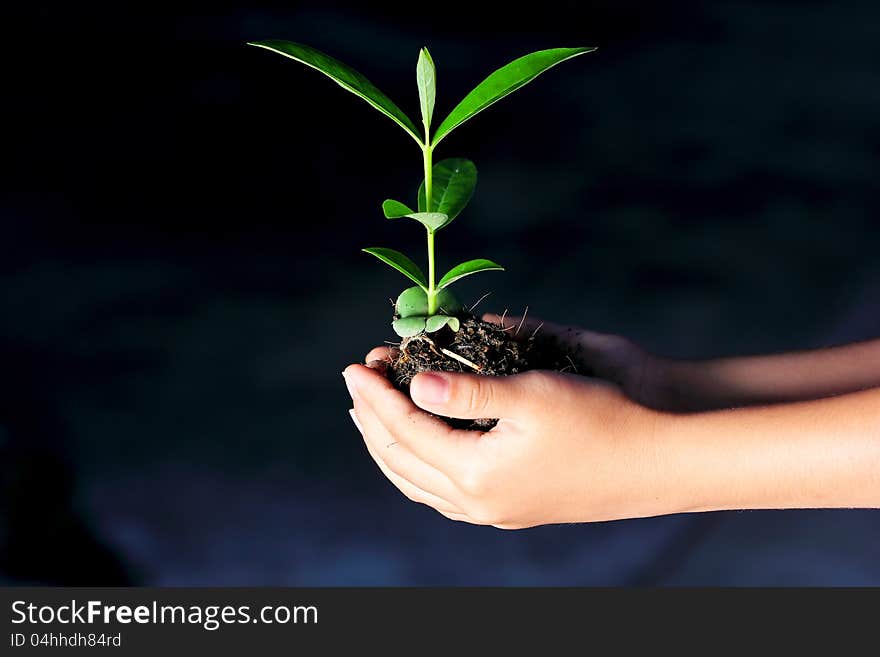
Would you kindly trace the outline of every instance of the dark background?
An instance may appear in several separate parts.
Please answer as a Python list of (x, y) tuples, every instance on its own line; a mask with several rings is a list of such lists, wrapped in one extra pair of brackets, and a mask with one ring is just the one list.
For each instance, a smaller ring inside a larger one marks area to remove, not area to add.
[(243, 45), (248, 39), (285, 38), (311, 44), (360, 69), (412, 116), (418, 115), (414, 71), (418, 48), (428, 44), (438, 67), (440, 117), (492, 69), (531, 49), (598, 44), (600, 50), (562, 65), (454, 132), (435, 156), (470, 156), (481, 170), (477, 193), (468, 212), (438, 238), (440, 268), (471, 257), (491, 257), (508, 270), (467, 279), (457, 289), (471, 301), (492, 290), (482, 309), (521, 312), (627, 335), (663, 355), (698, 357), (818, 346), (880, 335), (877, 174), (880, 163), (880, 6), (876, 2), (558, 2), (524, 6), (453, 3), (398, 7), (350, 3), (215, 3), (162, 10), (145, 3), (20, 3), (0, 20), (3, 130), (0, 178), (0, 470), (0, 568), (2, 581), (95, 584), (880, 584), (880, 516), (870, 511), (745, 512), (693, 515), (511, 532), (456, 524), (405, 500), (379, 475), (351, 424), (340, 369), (392, 335), (388, 300), (407, 283), (358, 249), (371, 245), (394, 246), (421, 260), (423, 236), (416, 226), (383, 221), (378, 205), (386, 196), (410, 200), (421, 177), (420, 154), (400, 128), (319, 74), (280, 56)]

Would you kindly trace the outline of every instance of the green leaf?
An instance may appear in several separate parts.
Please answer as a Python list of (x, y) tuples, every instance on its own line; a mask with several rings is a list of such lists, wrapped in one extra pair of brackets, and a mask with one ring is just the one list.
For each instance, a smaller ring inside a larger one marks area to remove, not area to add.
[[(395, 304), (395, 313), (402, 318), (428, 315), (427, 291), (420, 287), (410, 287), (403, 291), (398, 297)], [(450, 289), (442, 289), (437, 294), (437, 304), (442, 314), (452, 316), (462, 311), (463, 306)]]
[(410, 287), (403, 291), (398, 297), (395, 304), (395, 311), (399, 317), (404, 318), (416, 316), (426, 316), (428, 313), (428, 304), (426, 292), (422, 287)]
[(423, 224), (430, 231), (434, 232), (443, 226), (447, 224), (449, 219), (447, 214), (438, 212), (417, 212), (405, 216), (416, 220)]
[(463, 310), (463, 306), (450, 289), (441, 289), (437, 294), (437, 299), (438, 307), (443, 314), (452, 316), (458, 314)]
[(382, 208), (384, 216), (389, 219), (398, 218), (409, 215), (414, 213), (414, 211), (404, 204), (392, 199), (387, 199), (382, 203)]
[[(339, 61), (309, 46), (284, 40), (264, 40), (247, 43), (250, 45), (266, 49), (298, 61), (325, 74), (347, 90), (353, 93), (390, 118), (405, 130), (421, 145), (422, 141), (418, 135), (418, 129), (408, 116), (392, 101), (363, 75)], [(307, 97), (303, 102), (309, 102)]]
[(417, 67), (417, 81), (422, 119), (425, 127), (426, 134), (429, 133), (435, 102), (436, 92), (436, 73), (433, 61), (426, 47), (423, 47), (420, 52)]
[(394, 320), (392, 323), (392, 327), (396, 334), (403, 338), (414, 336), (424, 331), (426, 327), (426, 317), (408, 317)]
[(427, 318), (426, 323), (425, 331), (430, 333), (438, 331), (449, 323), (454, 318), (444, 315), (435, 315)]
[[(432, 232), (436, 232), (439, 228), (449, 223), (448, 217), (445, 213), (429, 212), (416, 212), (402, 215), (398, 217), (405, 217), (413, 219), (419, 222), (427, 229)], [(399, 218), (397, 217), (389, 217), (392, 218)]]
[(543, 72), (560, 63), (576, 56), (594, 51), (593, 46), (579, 48), (560, 48), (538, 51), (519, 58), (492, 73), (474, 89), (453, 109), (436, 130), (432, 142), (435, 146), (454, 129), (486, 108), (533, 80)]
[(425, 332), (431, 333), (441, 330), (444, 326), (448, 326), (453, 332), (458, 332), (460, 328), (460, 320), (456, 317), (452, 317), (445, 315), (433, 315), (435, 316), (428, 317), (425, 322)]
[(405, 217), (413, 219), (421, 223), (430, 231), (435, 232), (439, 226), (445, 225), (449, 222), (447, 214), (432, 212), (414, 212), (404, 204), (388, 198), (383, 204), (383, 211), (386, 218), (393, 219)]
[(409, 278), (423, 288), (427, 290), (427, 284), (425, 276), (421, 269), (415, 263), (402, 253), (391, 249), (375, 247), (361, 249), (365, 252), (373, 255)]
[[(432, 211), (448, 214), (448, 219), (437, 227), (436, 231), (449, 224), (467, 205), (473, 195), (477, 179), (477, 169), (473, 162), (464, 158), (449, 158), (437, 163), (432, 169), (433, 184), (432, 189)], [(426, 204), (425, 194), (425, 185), (423, 180), (418, 193), (419, 210), (423, 210)]]
[(454, 282), (466, 276), (483, 271), (499, 270), (504, 271), (503, 267), (492, 261), (485, 259), (475, 259), (459, 264), (446, 273), (441, 279), (437, 285), (438, 289), (443, 289), (450, 285)]

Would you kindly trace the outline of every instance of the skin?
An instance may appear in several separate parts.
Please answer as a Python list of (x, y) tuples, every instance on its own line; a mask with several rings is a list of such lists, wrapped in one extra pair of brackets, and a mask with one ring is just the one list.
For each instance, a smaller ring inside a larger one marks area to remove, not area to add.
[[(413, 379), (410, 398), (396, 390), (383, 375), (390, 351), (380, 347), (367, 354), (367, 365), (351, 364), (343, 373), (354, 404), (351, 414), (369, 452), (385, 476), (411, 500), (428, 505), (451, 519), (512, 529), (552, 523), (597, 521), (711, 510), (781, 508), (880, 508), (880, 387), (880, 340), (809, 352), (704, 361), (675, 361), (656, 357), (623, 337), (543, 323), (539, 332), (572, 352), (577, 371), (591, 371), (599, 378), (538, 370), (504, 378), (448, 373), (421, 373)], [(461, 418), (500, 417), (499, 424), (488, 433), (453, 429), (432, 414)], [(541, 322), (531, 320), (520, 332), (529, 336)], [(518, 327), (519, 318), (508, 318), (507, 326)], [(486, 321), (501, 322), (497, 316), (486, 315)]]

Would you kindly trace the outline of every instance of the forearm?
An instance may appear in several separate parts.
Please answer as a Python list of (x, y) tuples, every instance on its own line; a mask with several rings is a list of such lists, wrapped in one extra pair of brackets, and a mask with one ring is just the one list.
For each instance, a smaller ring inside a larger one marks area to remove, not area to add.
[(663, 385), (666, 408), (685, 411), (806, 400), (852, 392), (880, 385), (880, 339), (837, 347), (774, 355), (719, 359), (704, 361), (672, 361), (665, 364)]
[(880, 508), (880, 388), (814, 401), (684, 415), (665, 415), (653, 437), (658, 471), (663, 475), (657, 488), (669, 512), (781, 508)]

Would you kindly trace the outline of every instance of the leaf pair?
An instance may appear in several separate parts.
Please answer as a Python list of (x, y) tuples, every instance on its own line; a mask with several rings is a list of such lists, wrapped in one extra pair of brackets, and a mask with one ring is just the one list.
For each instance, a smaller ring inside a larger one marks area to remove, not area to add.
[(473, 195), (477, 179), (477, 169), (473, 162), (464, 158), (449, 158), (438, 163), (432, 167), (433, 184), (431, 208), (427, 207), (424, 179), (418, 191), (417, 201), (419, 210), (415, 212), (403, 203), (390, 199), (383, 202), (382, 207), (385, 217), (390, 219), (408, 217), (420, 222), (431, 232), (436, 232), (453, 221), (468, 204)]
[[(579, 55), (594, 51), (592, 47), (558, 48), (539, 51), (520, 57), (492, 73), (475, 88), (453, 109), (436, 130), (430, 143), (437, 144), (453, 130), (494, 103), (532, 81), (545, 71), (562, 62)], [(320, 71), (350, 91), (393, 120), (421, 145), (422, 141), (415, 125), (400, 108), (361, 74), (335, 59), (311, 47), (284, 40), (253, 41), (248, 44), (276, 52)], [(427, 142), (436, 96), (436, 76), (433, 63), (427, 49), (422, 48), (417, 66), (417, 78), (421, 107)]]
[[(425, 291), (418, 287), (409, 287), (401, 293), (395, 303), (395, 313), (401, 318), (408, 318), (428, 315), (428, 300)], [(440, 291), (437, 297), (438, 310), (444, 315), (451, 316), (459, 314), (463, 309), (462, 304), (450, 289)]]
[(448, 325), (453, 332), (457, 332), (460, 327), (460, 320), (456, 317), (451, 317), (444, 315), (434, 315), (429, 317), (413, 317), (396, 319), (392, 321), (392, 327), (396, 334), (403, 338), (411, 337), (423, 332), (431, 333), (439, 330)]
[(397, 316), (392, 323), (393, 330), (401, 337), (411, 337), (424, 331), (430, 333), (438, 331), (447, 325), (452, 331), (457, 332), (460, 327), (460, 320), (455, 315), (463, 309), (461, 304), (451, 291), (447, 289), (440, 292), (437, 298), (440, 314), (428, 316), (428, 300), (425, 291), (419, 287), (412, 287), (403, 291), (399, 296), (395, 304), (395, 311)]
[[(428, 292), (428, 283), (425, 275), (421, 268), (405, 255), (395, 250), (381, 247), (370, 247), (361, 250), (376, 257), (401, 273), (414, 282), (424, 291)], [(488, 259), (474, 259), (460, 264), (452, 268), (441, 278), (436, 287), (437, 292), (443, 290), (457, 280), (478, 272), (496, 270), (503, 271), (503, 267)]]

